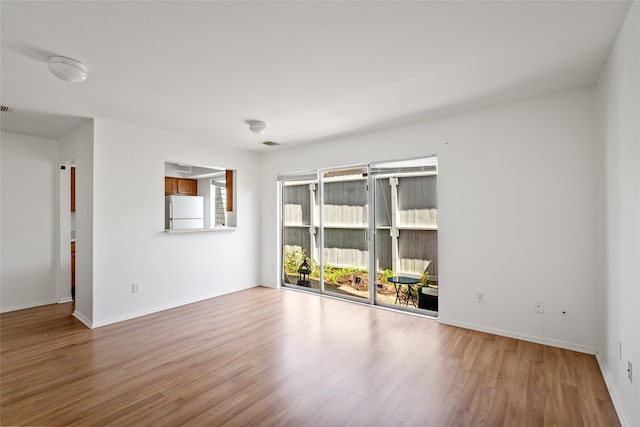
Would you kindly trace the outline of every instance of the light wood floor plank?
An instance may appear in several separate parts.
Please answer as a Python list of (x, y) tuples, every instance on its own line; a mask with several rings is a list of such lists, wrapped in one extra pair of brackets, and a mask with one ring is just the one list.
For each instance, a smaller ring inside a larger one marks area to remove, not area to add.
[(0, 365), (0, 425), (156, 426), (161, 425), (209, 426), (220, 425), (334, 426), (341, 425), (392, 426), (618, 426), (619, 421), (593, 356), (439, 324), (433, 320), (288, 290), (254, 288), (90, 331), (71, 316), (71, 304), (51, 305), (0, 315), (1, 360)]

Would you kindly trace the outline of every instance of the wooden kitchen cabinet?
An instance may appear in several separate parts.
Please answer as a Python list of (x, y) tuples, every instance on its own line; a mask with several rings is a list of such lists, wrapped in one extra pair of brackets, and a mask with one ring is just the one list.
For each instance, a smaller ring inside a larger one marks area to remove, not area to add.
[(188, 179), (172, 177), (165, 177), (165, 195), (182, 195), (197, 196), (197, 179)]
[(170, 195), (177, 194), (178, 189), (177, 184), (177, 182), (178, 178), (170, 177), (165, 177), (165, 195)]
[(197, 180), (193, 179), (186, 179), (178, 178), (177, 187), (178, 194), (182, 195), (186, 195), (197, 196)]
[(71, 203), (70, 201), (71, 206), (70, 208), (71, 212), (75, 212), (76, 210), (75, 198), (76, 188), (76, 183), (75, 185), (76, 177), (76, 169), (75, 167), (71, 167), (71, 174), (70, 178), (71, 186), (71, 198), (70, 196)]

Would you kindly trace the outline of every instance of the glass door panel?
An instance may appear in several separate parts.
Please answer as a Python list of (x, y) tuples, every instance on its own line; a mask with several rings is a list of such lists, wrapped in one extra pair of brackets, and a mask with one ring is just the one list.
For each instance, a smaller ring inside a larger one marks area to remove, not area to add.
[(437, 193), (437, 160), (433, 159), (434, 164), (432, 168), (425, 167), (421, 170), (406, 168), (373, 169), (372, 185), (375, 189), (375, 252), (374, 263), (376, 267), (377, 275), (375, 300), (377, 304), (413, 311), (425, 311), (429, 314), (436, 314), (438, 310)]
[(318, 227), (318, 191), (317, 178), (289, 180), (282, 182), (282, 267), (281, 272), (282, 284), (286, 286), (298, 286), (313, 289), (320, 290), (319, 274)]
[(322, 239), (323, 285), (325, 293), (361, 300), (369, 300), (369, 240), (369, 231), (367, 181), (367, 166), (344, 169), (322, 171)]
[(388, 280), (398, 274), (395, 267), (397, 266), (397, 240), (392, 238), (392, 234), (395, 229), (395, 213), (397, 210), (397, 206), (392, 206), (392, 201), (396, 200), (395, 193), (392, 199), (392, 186), (388, 177), (382, 178), (374, 177), (375, 197), (375, 263), (377, 275), (376, 288), (376, 303), (386, 305), (394, 305), (398, 303), (398, 297), (399, 293), (402, 289), (397, 290), (393, 283)]

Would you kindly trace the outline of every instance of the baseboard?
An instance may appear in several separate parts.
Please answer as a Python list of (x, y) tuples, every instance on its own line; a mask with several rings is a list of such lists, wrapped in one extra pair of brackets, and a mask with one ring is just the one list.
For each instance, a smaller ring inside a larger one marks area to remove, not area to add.
[(596, 354), (596, 348), (594, 347), (553, 339), (523, 334), (512, 331), (504, 330), (466, 322), (446, 320), (438, 317), (438, 321), (443, 324), (460, 327), (477, 331), (490, 333), (496, 335), (518, 339), (525, 341), (546, 345), (593, 355)]
[(632, 427), (632, 424), (623, 404), (616, 389), (609, 370), (607, 366), (601, 358), (598, 352), (596, 355), (596, 359), (603, 377), (610, 396), (622, 427)]
[(15, 306), (10, 307), (0, 308), (0, 313), (4, 313), (31, 308), (58, 303), (58, 300), (54, 299), (53, 300), (49, 300), (33, 302)]
[(93, 322), (87, 318), (87, 317), (80, 313), (76, 310), (77, 311), (74, 311), (72, 315), (90, 329), (94, 328), (93, 327)]
[(73, 301), (73, 298), (71, 297), (66, 297), (58, 300), (58, 304), (68, 303)]
[(114, 317), (108, 319), (92, 322), (91, 328), (97, 328), (124, 321), (129, 320), (151, 314), (170, 309), (189, 304), (212, 298), (252, 288), (257, 286), (242, 287), (227, 289), (223, 291), (213, 293), (187, 299), (176, 302), (143, 310), (136, 312)]

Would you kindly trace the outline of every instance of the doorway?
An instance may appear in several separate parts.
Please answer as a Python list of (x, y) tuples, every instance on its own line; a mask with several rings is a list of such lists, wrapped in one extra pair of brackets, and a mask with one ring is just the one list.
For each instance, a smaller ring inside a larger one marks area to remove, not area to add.
[(58, 302), (62, 303), (74, 301), (75, 297), (75, 263), (76, 241), (75, 237), (76, 223), (75, 194), (75, 164), (68, 162), (60, 165), (59, 184), (59, 196), (60, 200), (59, 209), (59, 228), (60, 232), (59, 237), (59, 269)]

